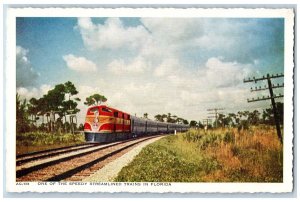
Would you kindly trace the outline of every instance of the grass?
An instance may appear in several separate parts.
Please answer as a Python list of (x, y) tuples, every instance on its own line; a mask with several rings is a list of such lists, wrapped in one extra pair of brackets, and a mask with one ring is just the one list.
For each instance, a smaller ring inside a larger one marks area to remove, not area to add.
[(236, 129), (220, 129), (206, 132), (203, 130), (191, 130), (185, 133), (169, 136), (159, 140), (143, 149), (129, 165), (123, 168), (115, 180), (118, 181), (151, 181), (155, 182), (159, 181), (172, 182), (283, 182), (283, 153), (282, 146), (277, 138), (275, 129), (271, 127), (253, 127), (248, 130), (239, 131)]
[(27, 133), (23, 133), (17, 134), (16, 139), (16, 149), (17, 154), (21, 154), (33, 152), (47, 149), (51, 149), (60, 147), (73, 145), (83, 143), (84, 141), (84, 136), (80, 134), (72, 134), (68, 133), (64, 134), (49, 133), (41, 132), (29, 132)]

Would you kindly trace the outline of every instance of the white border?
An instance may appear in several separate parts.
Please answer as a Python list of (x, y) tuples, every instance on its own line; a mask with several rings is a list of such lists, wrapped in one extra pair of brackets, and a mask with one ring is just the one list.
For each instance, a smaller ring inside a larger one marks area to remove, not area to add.
[[(218, 8), (210, 9), (193, 8), (185, 9), (165, 8), (161, 9), (153, 8), (134, 9), (126, 8), (109, 9), (99, 8), (86, 9), (80, 8), (8, 8), (6, 21), (5, 23), (7, 40), (5, 42), (7, 56), (5, 70), (5, 84), (6, 96), (5, 100), (6, 108), (6, 129), (5, 133), (6, 137), (6, 146), (7, 150), (6, 157), (6, 187), (8, 192), (24, 192), (28, 191), (41, 192), (104, 192), (108, 193), (117, 192), (152, 192), (159, 193), (172, 192), (185, 193), (189, 192), (206, 193), (221, 193), (244, 192), (250, 193), (259, 192), (279, 193), (292, 191), (293, 185), (292, 169), (293, 165), (292, 143), (293, 139), (293, 78), (293, 70), (294, 66), (293, 59), (293, 51), (294, 37), (293, 33), (294, 19), (293, 9), (222, 9)], [(173, 183), (169, 186), (124, 186), (101, 186), (87, 185), (83, 186), (73, 185), (60, 185), (57, 184), (44, 186), (37, 183), (30, 183), (30, 185), (20, 185), (16, 186), (15, 179), (15, 162), (14, 160), (16, 155), (15, 150), (15, 130), (16, 126), (14, 120), (16, 120), (15, 110), (16, 104), (16, 61), (16, 17), (175, 17), (188, 18), (192, 17), (243, 18), (285, 18), (285, 54), (284, 63), (285, 67), (284, 72), (285, 76), (284, 101), (285, 106), (284, 115), (285, 118), (284, 123), (284, 178), (283, 183)]]

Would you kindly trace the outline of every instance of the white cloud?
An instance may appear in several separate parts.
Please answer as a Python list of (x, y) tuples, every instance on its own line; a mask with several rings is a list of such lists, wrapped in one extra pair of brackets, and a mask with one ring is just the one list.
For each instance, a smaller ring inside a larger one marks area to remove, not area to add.
[(84, 30), (91, 30), (91, 31), (95, 29), (96, 29), (96, 25), (95, 27), (90, 18), (86, 18), (82, 17), (84, 18), (78, 18), (78, 24), (79, 28), (83, 29)]
[(113, 60), (112, 62), (107, 65), (108, 66), (108, 70), (113, 73), (116, 74), (132, 73), (137, 74), (142, 73), (148, 69), (149, 68), (147, 63), (144, 58), (140, 57), (134, 58), (134, 59), (128, 63), (121, 59), (117, 60)]
[[(141, 116), (146, 112), (152, 117), (158, 113), (171, 113), (189, 119), (199, 120), (207, 116), (207, 108), (216, 107), (224, 107), (230, 112), (239, 107), (240, 109), (249, 107), (246, 99), (249, 95), (249, 90), (243, 83), (243, 79), (253, 73), (255, 62), (242, 62), (229, 56), (236, 54), (241, 49), (237, 45), (236, 36), (231, 35), (232, 31), (237, 34), (241, 25), (219, 21), (215, 23), (208, 23), (204, 20), (198, 19), (144, 18), (140, 19), (143, 26), (126, 27), (119, 18), (109, 18), (102, 24), (93, 23), (90, 18), (79, 18), (77, 27), (80, 32), (85, 45), (91, 52), (96, 54), (100, 51), (104, 52), (103, 56), (112, 56), (102, 65), (106, 67), (101, 73), (102, 80), (93, 79), (93, 87), (78, 90), (90, 92), (98, 86), (103, 94), (108, 98), (107, 104), (127, 112)], [(197, 56), (188, 53), (199, 54), (199, 62)], [(234, 52), (227, 55), (223, 52)], [(196, 50), (191, 53), (190, 48)], [(220, 54), (224, 57), (216, 57)]]
[(24, 99), (28, 100), (34, 97), (39, 97), (39, 92), (37, 88), (28, 89), (24, 87), (19, 87), (18, 89), (17, 87), (17, 92), (23, 100)]
[[(135, 77), (130, 77), (130, 80), (122, 77), (115, 78), (110, 78), (111, 85), (107, 86), (108, 97), (111, 101), (112, 105), (130, 113), (136, 113), (141, 117), (146, 111), (152, 117), (158, 113), (171, 113), (180, 116), (184, 116), (199, 120), (201, 116), (206, 116), (206, 111), (207, 107), (224, 107), (231, 111), (235, 110), (236, 106), (247, 106), (246, 98), (250, 92), (243, 84), (243, 80), (251, 71), (251, 64), (241, 64), (237, 62), (226, 62), (221, 58), (214, 57), (208, 59), (203, 67), (201, 67), (201, 71), (188, 69), (176, 59), (167, 58), (155, 67), (149, 69), (153, 71), (153, 74), (145, 73)], [(189, 114), (185, 111), (190, 111)]]
[(192, 44), (189, 45), (194, 46), (201, 48), (203, 50), (221, 50), (219, 49), (228, 50), (233, 50), (235, 49), (236, 41), (235, 41), (230, 37), (225, 36), (221, 35), (217, 35), (214, 33), (209, 33), (200, 36), (194, 40)]
[(68, 68), (69, 68), (76, 71), (81, 72), (93, 72), (97, 71), (97, 67), (96, 64), (89, 60), (88, 60), (84, 57), (77, 57), (71, 54), (69, 54), (64, 56), (63, 57), (63, 58), (67, 64)]
[(191, 19), (175, 18), (142, 18), (141, 21), (145, 26), (151, 33), (155, 39), (161, 43), (167, 44), (170, 46), (180, 43), (185, 43), (189, 41), (194, 39), (196, 37), (203, 34), (203, 22), (201, 19), (189, 18)]
[(42, 95), (47, 94), (50, 89), (51, 91), (52, 86), (51, 88), (51, 85), (43, 84), (42, 86), (41, 84), (40, 90)]
[(36, 82), (37, 78), (39, 77), (39, 73), (35, 71), (31, 65), (30, 61), (28, 58), (28, 52), (30, 51), (20, 46), (17, 46), (16, 49), (16, 83), (17, 87), (24, 87), (33, 86)]
[(155, 76), (160, 77), (173, 75), (177, 72), (180, 67), (179, 65), (179, 61), (176, 59), (170, 58), (163, 60), (163, 61), (160, 65), (155, 68), (154, 73)]
[(149, 36), (147, 31), (143, 26), (131, 27), (125, 27), (119, 18), (108, 18), (103, 25), (98, 23), (97, 25), (92, 22), (90, 18), (79, 18), (77, 27), (81, 34), (85, 45), (90, 49), (94, 50), (103, 48), (112, 49), (117, 49), (123, 46), (129, 46), (132, 48), (136, 48), (138, 47), (147, 41)]
[(204, 75), (208, 83), (209, 83), (216, 87), (224, 87), (235, 86), (242, 83), (243, 79), (247, 76), (248, 76), (251, 71), (251, 65), (249, 64), (241, 64), (234, 61), (235, 62), (224, 62), (223, 63), (222, 58), (212, 57), (214, 58), (209, 58), (205, 64)]
[[(81, 112), (78, 115), (78, 123), (84, 123), (87, 106), (83, 104), (85, 98), (95, 93), (103, 94), (108, 100), (105, 104), (123, 111), (140, 116), (147, 112), (152, 119), (157, 113), (171, 113), (183, 118), (199, 120), (207, 116), (207, 109), (214, 107), (223, 107), (230, 112), (239, 109), (247, 108), (248, 104), (246, 100), (249, 95), (249, 89), (243, 85), (242, 79), (247, 76), (251, 70), (251, 64), (242, 64), (235, 62), (226, 62), (220, 57), (214, 57), (208, 59), (199, 72), (197, 69), (192, 70), (188, 70), (176, 59), (167, 59), (155, 66), (145, 68), (147, 71), (140, 72), (131, 76), (132, 72), (128, 72), (128, 69), (120, 69), (127, 75), (119, 74), (112, 74), (104, 71), (101, 78), (92, 75), (87, 84), (75, 84), (79, 92), (77, 97), (81, 98), (81, 102), (77, 105)], [(45, 93), (51, 87), (45, 85), (37, 89), (28, 89), (22, 88), (18, 89), (19, 93), (28, 97), (33, 96), (37, 97)], [(127, 64), (124, 63), (124, 68), (134, 63), (133, 60)], [(139, 58), (140, 62), (144, 63), (143, 58)]]
[(44, 84), (39, 87), (40, 88), (32, 87), (19, 87), (17, 88), (17, 92), (23, 100), (24, 99), (29, 100), (34, 97), (35, 98), (39, 98), (48, 93), (48, 92), (52, 87), (50, 85)]

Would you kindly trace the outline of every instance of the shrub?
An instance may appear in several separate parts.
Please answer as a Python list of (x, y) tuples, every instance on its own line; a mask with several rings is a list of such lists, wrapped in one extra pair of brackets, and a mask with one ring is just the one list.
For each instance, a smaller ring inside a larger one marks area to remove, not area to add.
[(66, 134), (54, 134), (43, 132), (30, 132), (26, 133), (21, 133), (17, 134), (16, 138), (17, 146), (25, 146), (23, 145), (30, 146), (50, 145), (57, 144), (75, 143), (79, 143), (84, 142), (84, 136), (82, 135), (76, 135), (68, 133)]
[(203, 130), (189, 130), (188, 132), (174, 136), (170, 136), (161, 139), (143, 149), (141, 153), (126, 167), (122, 169), (117, 179), (119, 181), (151, 181), (196, 182), (282, 182), (283, 178), (283, 149), (276, 135), (276, 131), (274, 127), (263, 127), (257, 126), (238, 132), (238, 129), (218, 129), (206, 132)]
[(233, 143), (235, 141), (235, 137), (234, 136), (231, 132), (227, 131), (222, 137), (223, 141), (226, 143)]
[(237, 156), (240, 155), (241, 151), (239, 150), (241, 150), (238, 146), (234, 145), (231, 147), (231, 151), (233, 154), (233, 156)]

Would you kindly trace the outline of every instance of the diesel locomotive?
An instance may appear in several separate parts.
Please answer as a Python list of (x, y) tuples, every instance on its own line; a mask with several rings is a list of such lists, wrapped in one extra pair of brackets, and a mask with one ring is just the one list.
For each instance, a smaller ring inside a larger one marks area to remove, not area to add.
[(148, 119), (140, 118), (110, 107), (103, 105), (98, 106), (94, 106), (87, 109), (86, 118), (84, 126), (85, 140), (88, 142), (106, 143), (108, 142), (119, 141), (137, 137), (150, 135), (172, 133), (176, 131), (180, 132), (184, 132), (188, 130), (189, 126), (184, 124), (180, 124), (161, 122), (153, 121)]

